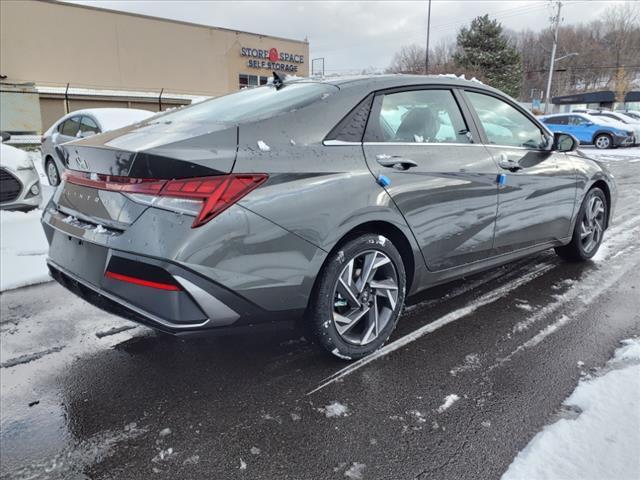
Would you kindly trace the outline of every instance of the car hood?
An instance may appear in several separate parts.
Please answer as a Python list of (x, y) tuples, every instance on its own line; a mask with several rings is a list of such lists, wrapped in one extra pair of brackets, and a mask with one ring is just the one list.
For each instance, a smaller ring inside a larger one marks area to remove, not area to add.
[(0, 166), (14, 170), (34, 168), (33, 162), (27, 153), (19, 149), (4, 144), (0, 144)]

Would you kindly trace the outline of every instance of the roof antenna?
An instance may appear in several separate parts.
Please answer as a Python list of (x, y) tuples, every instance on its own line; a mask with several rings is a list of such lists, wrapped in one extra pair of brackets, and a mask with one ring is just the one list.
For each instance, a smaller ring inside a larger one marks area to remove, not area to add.
[(276, 90), (278, 90), (284, 86), (284, 79), (278, 75), (274, 70), (273, 73), (273, 85), (275, 86)]

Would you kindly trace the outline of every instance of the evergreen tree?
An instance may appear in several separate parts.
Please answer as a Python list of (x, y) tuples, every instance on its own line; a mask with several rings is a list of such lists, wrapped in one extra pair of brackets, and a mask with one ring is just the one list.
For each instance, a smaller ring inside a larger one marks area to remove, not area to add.
[(453, 59), (457, 66), (465, 70), (470, 74), (477, 76), (486, 83), (514, 97), (518, 97), (522, 80), (522, 63), (520, 55), (516, 48), (510, 44), (503, 32), (502, 25), (495, 20), (491, 20), (488, 15), (475, 17), (469, 28), (464, 27), (457, 33), (457, 42), (458, 52), (454, 54)]

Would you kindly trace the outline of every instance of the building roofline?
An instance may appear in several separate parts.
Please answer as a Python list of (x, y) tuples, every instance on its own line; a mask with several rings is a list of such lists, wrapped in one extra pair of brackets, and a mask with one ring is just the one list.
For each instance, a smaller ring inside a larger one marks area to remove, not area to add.
[(118, 10), (102, 7), (96, 7), (88, 5), (72, 3), (59, 0), (34, 0), (39, 2), (85, 9), (96, 11), (112, 13), (152, 20), (161, 21), (189, 26), (209, 29), (244, 34), (264, 38), (269, 38), (307, 45), (310, 43), (308, 41), (257, 33), (234, 29), (191, 22), (150, 15), (136, 13)]

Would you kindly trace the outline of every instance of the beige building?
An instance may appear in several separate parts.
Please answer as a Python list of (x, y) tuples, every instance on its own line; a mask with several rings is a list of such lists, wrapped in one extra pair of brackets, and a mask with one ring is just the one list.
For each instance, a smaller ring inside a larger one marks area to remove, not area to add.
[(2, 78), (2, 96), (17, 95), (15, 84), (34, 83), (33, 87), (24, 85), (16, 89), (35, 91), (39, 95), (42, 131), (65, 112), (90, 107), (117, 106), (155, 110), (190, 103), (194, 97), (222, 95), (246, 87), (265, 83), (273, 71), (304, 76), (309, 74), (308, 42), (151, 17), (43, 0), (1, 0), (0, 5), (0, 74)]

